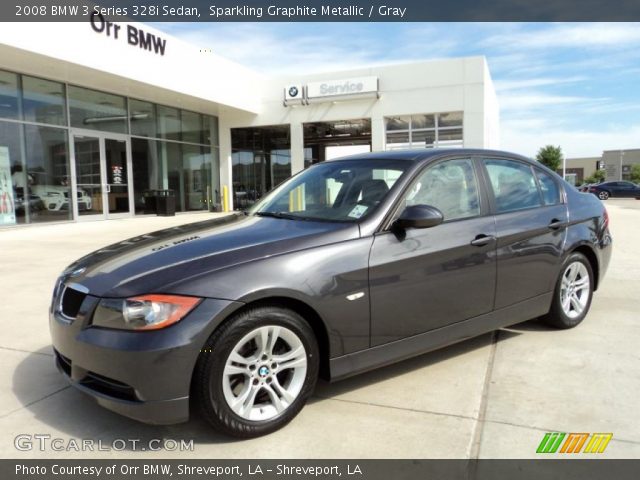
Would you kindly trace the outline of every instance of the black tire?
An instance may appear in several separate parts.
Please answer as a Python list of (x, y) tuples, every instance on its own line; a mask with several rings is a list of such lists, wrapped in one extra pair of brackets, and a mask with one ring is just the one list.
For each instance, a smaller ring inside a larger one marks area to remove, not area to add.
[[(555, 287), (554, 294), (550, 310), (548, 314), (540, 319), (554, 327), (562, 329), (568, 329), (577, 326), (585, 317), (589, 311), (593, 295), (593, 290), (594, 280), (593, 271), (590, 263), (584, 255), (576, 252), (569, 255), (567, 259), (564, 261)], [(588, 295), (584, 308), (580, 314), (575, 316), (569, 316), (563, 308), (562, 303), (563, 278), (571, 265), (577, 262), (582, 264), (585, 268), (589, 278), (589, 286), (586, 292)]]
[(598, 195), (597, 195), (600, 200), (607, 200), (610, 196), (609, 192), (603, 190), (598, 193)]
[[(236, 315), (227, 321), (212, 334), (203, 348), (195, 368), (192, 393), (204, 418), (217, 430), (232, 436), (243, 438), (250, 438), (268, 434), (285, 426), (299, 413), (314, 390), (319, 373), (319, 350), (313, 330), (307, 322), (294, 311), (276, 306), (263, 306), (247, 310)], [(246, 419), (236, 413), (226, 400), (223, 385), (223, 374), (227, 360), (234, 349), (244, 337), (260, 327), (276, 326), (283, 327), (296, 335), (306, 350), (307, 368), (301, 390), (289, 406), (272, 418), (258, 421)]]

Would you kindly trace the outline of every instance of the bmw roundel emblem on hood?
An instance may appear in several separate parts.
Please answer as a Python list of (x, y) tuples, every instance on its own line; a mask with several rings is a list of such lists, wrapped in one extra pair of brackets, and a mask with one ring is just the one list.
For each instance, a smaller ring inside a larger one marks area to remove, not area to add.
[(295, 97), (298, 95), (299, 91), (297, 87), (295, 86), (293, 86), (289, 88), (288, 92), (291, 97)]

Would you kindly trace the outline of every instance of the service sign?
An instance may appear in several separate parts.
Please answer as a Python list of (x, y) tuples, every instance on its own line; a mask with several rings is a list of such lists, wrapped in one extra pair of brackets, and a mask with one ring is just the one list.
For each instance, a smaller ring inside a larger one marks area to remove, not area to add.
[(347, 79), (312, 82), (307, 85), (307, 98), (312, 99), (316, 98), (350, 96), (369, 95), (378, 95), (378, 77), (357, 77)]
[(8, 147), (0, 146), (0, 225), (12, 225), (16, 223), (14, 196), (10, 161)]

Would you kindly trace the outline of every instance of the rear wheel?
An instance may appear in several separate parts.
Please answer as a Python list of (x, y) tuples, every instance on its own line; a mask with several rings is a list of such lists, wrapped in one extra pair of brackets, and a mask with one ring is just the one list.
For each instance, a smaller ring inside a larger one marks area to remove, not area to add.
[(558, 328), (573, 328), (583, 320), (589, 310), (593, 293), (593, 273), (590, 263), (583, 254), (575, 252), (571, 254), (564, 263), (558, 280), (555, 289), (550, 312), (542, 318), (547, 323)]
[(606, 200), (608, 199), (610, 195), (609, 192), (605, 191), (600, 191), (598, 194), (598, 198), (601, 200)]
[(319, 360), (318, 347), (311, 327), (296, 312), (276, 307), (259, 307), (242, 313), (226, 323), (210, 337), (199, 359), (194, 376), (194, 393), (205, 418), (217, 429), (231, 435), (246, 438), (260, 436), (274, 431), (284, 426), (298, 414), (313, 391), (318, 376)]

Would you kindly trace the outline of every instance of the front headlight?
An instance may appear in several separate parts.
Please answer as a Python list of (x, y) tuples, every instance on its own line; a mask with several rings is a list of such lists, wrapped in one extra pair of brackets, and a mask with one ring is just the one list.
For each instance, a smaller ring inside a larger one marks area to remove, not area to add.
[(102, 299), (94, 313), (92, 325), (106, 328), (132, 330), (152, 330), (161, 329), (176, 323), (184, 318), (201, 300), (200, 298), (174, 295), (151, 294), (123, 299)]

